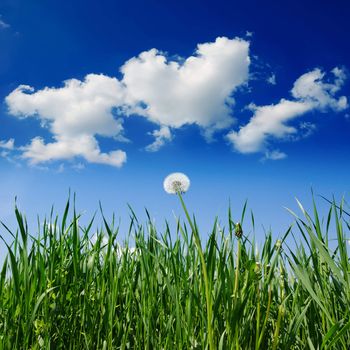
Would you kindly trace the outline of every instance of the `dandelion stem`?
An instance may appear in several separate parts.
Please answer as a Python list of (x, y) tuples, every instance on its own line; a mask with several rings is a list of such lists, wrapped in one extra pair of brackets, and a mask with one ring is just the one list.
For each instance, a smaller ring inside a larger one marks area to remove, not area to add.
[(202, 248), (200, 239), (199, 234), (196, 228), (191, 219), (187, 209), (180, 192), (177, 193), (186, 216), (191, 228), (194, 235), (195, 241), (200, 258), (201, 262), (204, 281), (205, 289), (206, 300), (207, 310), (207, 325), (208, 329), (209, 347), (210, 350), (215, 350), (212, 324), (212, 301), (206, 264)]

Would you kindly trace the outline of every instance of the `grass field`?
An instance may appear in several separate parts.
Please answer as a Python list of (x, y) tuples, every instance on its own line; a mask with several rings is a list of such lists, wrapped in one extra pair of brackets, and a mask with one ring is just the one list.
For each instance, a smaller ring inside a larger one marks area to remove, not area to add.
[(229, 210), (225, 228), (220, 228), (215, 219), (210, 235), (198, 231), (194, 216), (189, 214), (179, 194), (186, 218), (186, 222), (178, 222), (176, 231), (170, 232), (170, 227), (159, 233), (151, 220), (141, 224), (131, 209), (129, 236), (133, 249), (118, 239), (118, 229), (113, 222), (103, 218), (102, 227), (96, 235), (92, 230), (93, 221), (85, 227), (79, 227), (79, 216), (68, 202), (61, 219), (52, 215), (45, 223), (41, 232), (28, 232), (24, 216), (16, 209), (18, 231), (12, 232), (3, 225), (0, 232), (13, 235), (13, 241), (8, 243), (7, 257), (1, 269), (0, 284), (0, 349), (253, 349), (350, 349), (350, 268), (347, 244), (349, 233), (349, 216), (344, 209), (344, 203), (329, 203), (329, 212), (322, 221), (315, 206), (309, 215), (300, 204), (301, 218), (295, 216), (293, 226), (277, 241), (273, 241), (271, 233), (267, 233), (263, 244), (258, 249), (253, 235), (254, 217), (244, 209), (238, 216)]

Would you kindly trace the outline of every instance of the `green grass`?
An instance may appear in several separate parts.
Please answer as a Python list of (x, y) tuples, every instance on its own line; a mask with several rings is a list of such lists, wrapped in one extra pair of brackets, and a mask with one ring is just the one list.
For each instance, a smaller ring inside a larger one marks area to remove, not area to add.
[(11, 243), (6, 242), (8, 250), (7, 256), (0, 272), (0, 349), (243, 349), (350, 349), (350, 268), (346, 240), (349, 230), (349, 216), (344, 210), (344, 203), (329, 203), (329, 212), (324, 221), (320, 218), (315, 204), (312, 214), (307, 213), (299, 202), (302, 217), (295, 216), (294, 223), (277, 242), (273, 242), (271, 233), (266, 234), (263, 244), (258, 252), (253, 235), (244, 230), (254, 226), (253, 214), (248, 224), (245, 219), (246, 205), (236, 225), (233, 221), (234, 216), (229, 208), (227, 229), (221, 229), (215, 219), (212, 230), (204, 245), (195, 220), (188, 212), (180, 195), (187, 222), (178, 222), (176, 232), (170, 232), (169, 226), (160, 234), (150, 219), (142, 225), (132, 211), (127, 241), (132, 238), (136, 250), (130, 250), (126, 242), (123, 249), (118, 243), (118, 227), (103, 217), (103, 227), (98, 232), (96, 242), (91, 244), (93, 221), (86, 227), (79, 226), (79, 215), (67, 205), (61, 220), (53, 216), (45, 223), (41, 232), (29, 233), (24, 216), (15, 208), (19, 230), (12, 232), (3, 224), (2, 231), (13, 236)]

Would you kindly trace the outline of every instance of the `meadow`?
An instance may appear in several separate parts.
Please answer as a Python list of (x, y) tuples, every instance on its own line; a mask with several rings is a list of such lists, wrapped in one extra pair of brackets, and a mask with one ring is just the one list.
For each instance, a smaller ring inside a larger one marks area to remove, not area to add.
[(299, 202), (300, 216), (291, 212), (293, 224), (278, 240), (273, 240), (272, 232), (266, 232), (263, 244), (256, 245), (254, 216), (244, 207), (238, 216), (229, 207), (225, 225), (219, 225), (219, 220), (214, 218), (212, 232), (199, 232), (195, 218), (186, 207), (182, 195), (178, 193), (184, 212), (184, 220), (179, 220), (173, 233), (168, 224), (163, 232), (158, 232), (148, 213), (148, 222), (140, 222), (130, 207), (130, 225), (126, 238), (121, 242), (119, 228), (113, 219), (109, 220), (102, 214), (101, 226), (96, 234), (93, 230), (96, 218), (83, 228), (79, 223), (81, 219), (70, 200), (60, 218), (52, 213), (36, 232), (29, 232), (24, 215), (15, 207), (18, 228), (13, 232), (3, 223), (0, 232), (1, 236), (11, 235), (13, 239), (5, 241), (7, 250), (0, 252), (6, 256), (0, 275), (0, 349), (272, 349), (350, 349), (350, 267), (347, 247), (350, 225), (350, 217), (344, 202), (329, 202), (329, 211), (321, 218), (315, 203), (309, 214)]

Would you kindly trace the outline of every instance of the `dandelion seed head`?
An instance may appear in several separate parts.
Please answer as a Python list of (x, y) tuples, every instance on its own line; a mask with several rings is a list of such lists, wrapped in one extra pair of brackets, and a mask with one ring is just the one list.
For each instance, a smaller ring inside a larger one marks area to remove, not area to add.
[(164, 180), (163, 186), (165, 191), (170, 194), (183, 193), (187, 192), (190, 186), (190, 180), (185, 174), (177, 172), (179, 173), (173, 173), (167, 176)]

